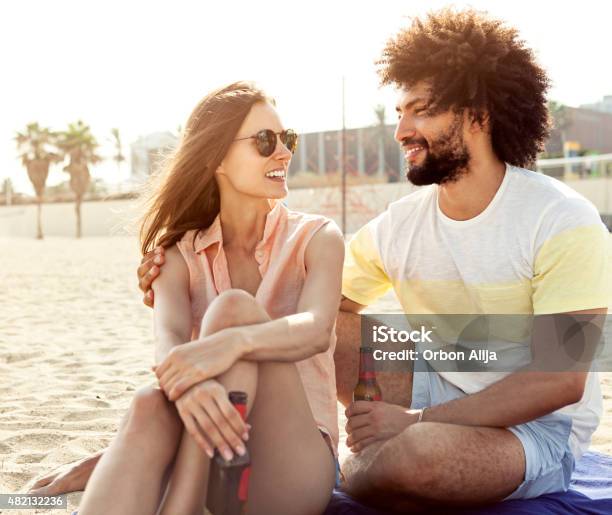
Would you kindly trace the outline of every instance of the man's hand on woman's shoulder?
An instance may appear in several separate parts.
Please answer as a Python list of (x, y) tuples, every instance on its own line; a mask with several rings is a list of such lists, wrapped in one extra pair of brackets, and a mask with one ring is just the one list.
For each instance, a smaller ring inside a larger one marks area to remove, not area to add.
[(154, 304), (154, 293), (151, 287), (154, 280), (158, 277), (161, 268), (165, 262), (164, 248), (158, 245), (154, 250), (147, 253), (142, 258), (141, 263), (137, 270), (138, 281), (139, 287), (144, 294), (143, 299), (144, 304), (152, 308)]

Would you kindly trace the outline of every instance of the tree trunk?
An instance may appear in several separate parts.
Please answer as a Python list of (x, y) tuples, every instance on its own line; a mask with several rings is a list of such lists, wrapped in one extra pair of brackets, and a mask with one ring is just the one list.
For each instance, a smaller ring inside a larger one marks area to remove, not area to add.
[(38, 196), (37, 199), (37, 239), (43, 239), (42, 224), (42, 218), (41, 214), (42, 210), (42, 197)]
[(76, 199), (75, 209), (76, 215), (76, 238), (81, 238), (82, 233), (81, 232), (81, 205), (82, 199), (79, 195)]
[(82, 200), (88, 189), (90, 181), (90, 176), (88, 168), (85, 163), (71, 161), (70, 164), (63, 169), (69, 173), (70, 173), (70, 185), (75, 195), (75, 209), (77, 222), (76, 237), (80, 238), (82, 234), (81, 229), (81, 206)]

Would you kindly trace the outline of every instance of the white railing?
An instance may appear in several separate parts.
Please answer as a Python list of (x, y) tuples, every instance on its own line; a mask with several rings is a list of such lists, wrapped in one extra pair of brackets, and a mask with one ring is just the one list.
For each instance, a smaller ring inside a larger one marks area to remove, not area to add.
[(540, 159), (536, 161), (536, 171), (556, 177), (563, 180), (583, 179), (612, 177), (612, 154), (603, 154), (601, 155), (592, 155), (576, 157), (545, 159)]

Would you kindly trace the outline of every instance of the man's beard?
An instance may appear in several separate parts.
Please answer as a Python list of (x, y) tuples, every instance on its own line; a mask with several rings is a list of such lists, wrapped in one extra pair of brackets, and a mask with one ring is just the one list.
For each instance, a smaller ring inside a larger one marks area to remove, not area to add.
[[(415, 165), (407, 164), (407, 178), (413, 185), (420, 186), (435, 184), (442, 184), (456, 181), (462, 175), (467, 171), (467, 166), (470, 159), (469, 152), (462, 138), (462, 120), (458, 117), (448, 130), (429, 145), (424, 142), (418, 142), (425, 148), (426, 154), (423, 164)], [(407, 140), (404, 144), (410, 144)]]

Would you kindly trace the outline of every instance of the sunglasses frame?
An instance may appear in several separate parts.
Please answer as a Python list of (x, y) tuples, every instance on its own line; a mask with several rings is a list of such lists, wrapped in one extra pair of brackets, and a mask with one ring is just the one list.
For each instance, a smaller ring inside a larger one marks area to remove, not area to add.
[[(262, 129), (254, 135), (233, 140), (234, 141), (240, 141), (250, 139), (255, 139), (256, 147), (259, 154), (263, 157), (270, 157), (275, 151), (278, 139), (284, 144), (293, 155), (297, 147), (298, 135), (293, 129), (286, 129), (279, 132), (275, 132), (270, 129)], [(294, 139), (294, 143), (291, 149), (288, 145), (288, 136), (293, 135)], [(274, 142), (273, 147), (271, 141), (271, 133), (274, 137)], [(266, 149), (271, 146), (271, 150), (267, 154)]]

